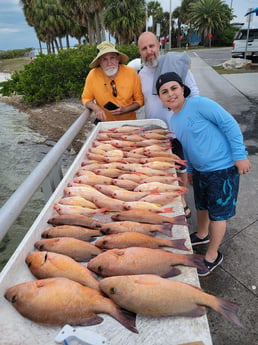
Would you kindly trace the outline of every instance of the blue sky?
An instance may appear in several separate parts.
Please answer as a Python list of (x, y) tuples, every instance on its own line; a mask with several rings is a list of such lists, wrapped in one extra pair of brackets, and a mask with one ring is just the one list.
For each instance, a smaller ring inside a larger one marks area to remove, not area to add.
[[(38, 43), (36, 35), (33, 28), (28, 25), (24, 17), (22, 8), (18, 0), (0, 0), (0, 50), (20, 49), (32, 47), (33, 48), (38, 48)], [(249, 8), (256, 8), (258, 5), (258, 0), (224, 0), (230, 7), (231, 3), (235, 14), (237, 17), (234, 21), (246, 23), (246, 17), (243, 16)], [(170, 11), (170, 2), (172, 7), (172, 11), (181, 4), (181, 0), (160, 0), (160, 2), (165, 11)], [(258, 17), (254, 15), (252, 25), (258, 26)]]

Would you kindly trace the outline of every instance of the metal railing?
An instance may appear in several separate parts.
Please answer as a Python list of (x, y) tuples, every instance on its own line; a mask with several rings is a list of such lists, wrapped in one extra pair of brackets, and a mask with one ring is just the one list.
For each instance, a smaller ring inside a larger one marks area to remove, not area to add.
[(89, 116), (90, 112), (87, 108), (65, 133), (56, 144), (18, 188), (0, 209), (0, 241), (1, 241), (32, 197), (42, 184), (45, 184), (45, 190), (49, 190), (44, 194), (53, 192), (53, 191), (62, 178), (62, 175), (59, 168), (59, 163), (62, 155), (85, 124)]

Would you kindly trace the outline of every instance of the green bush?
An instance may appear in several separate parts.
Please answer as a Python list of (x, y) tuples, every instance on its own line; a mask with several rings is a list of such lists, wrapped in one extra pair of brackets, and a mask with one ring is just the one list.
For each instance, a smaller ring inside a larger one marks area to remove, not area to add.
[(10, 50), (4, 51), (0, 51), (0, 59), (11, 59), (20, 57), (29, 56), (29, 54), (32, 49), (33, 48), (27, 48), (25, 49)]
[[(78, 46), (80, 47), (60, 51), (57, 55), (53, 54), (44, 55), (42, 54), (38, 56), (30, 63), (24, 66), (22, 71), (14, 73), (10, 80), (0, 83), (1, 93), (7, 97), (14, 93), (23, 95), (25, 102), (34, 105), (39, 105), (63, 99), (69, 97), (75, 97), (80, 98), (82, 93), (86, 77), (90, 69), (89, 64), (94, 59), (97, 54), (96, 46)], [(120, 51), (128, 55), (130, 60), (139, 56), (137, 46), (132, 45), (117, 47)]]

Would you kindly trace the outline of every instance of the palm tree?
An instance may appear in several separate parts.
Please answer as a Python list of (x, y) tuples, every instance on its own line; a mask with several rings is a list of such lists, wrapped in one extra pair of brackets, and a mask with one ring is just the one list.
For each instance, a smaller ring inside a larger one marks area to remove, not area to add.
[(109, 30), (110, 34), (116, 38), (119, 44), (128, 44), (137, 38), (142, 31), (145, 26), (145, 11), (144, 0), (120, 0), (118, 4), (116, 0), (105, 0), (104, 20), (104, 24), (107, 30)]
[(210, 46), (211, 42), (211, 36), (214, 32), (219, 31), (226, 27), (229, 23), (232, 18), (233, 18), (232, 11), (227, 4), (226, 4), (221, 0), (197, 0), (199, 1), (189, 3), (189, 10), (188, 14), (189, 22), (195, 26), (195, 28), (198, 28), (200, 34), (202, 35), (203, 39), (204, 46)]
[(157, 1), (151, 1), (147, 3), (147, 7), (148, 17), (152, 16), (152, 30), (151, 30), (154, 34), (156, 31), (156, 25), (158, 22), (157, 18), (159, 18), (162, 16), (163, 10), (159, 2)]

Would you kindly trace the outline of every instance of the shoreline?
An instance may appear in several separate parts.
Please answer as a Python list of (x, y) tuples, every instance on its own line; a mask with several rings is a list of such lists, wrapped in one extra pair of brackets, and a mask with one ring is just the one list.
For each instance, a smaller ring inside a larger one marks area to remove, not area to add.
[[(37, 107), (32, 107), (24, 103), (22, 96), (15, 95), (10, 97), (4, 96), (0, 96), (0, 102), (10, 105), (16, 109), (29, 115), (29, 120), (33, 129), (41, 134), (51, 140), (58, 141), (66, 131), (81, 114), (83, 112), (84, 108), (79, 99), (66, 99), (59, 102), (52, 103)], [(90, 116), (84, 127), (75, 138), (72, 144), (72, 148), (77, 152), (79, 151), (89, 133), (93, 127), (93, 120)]]

